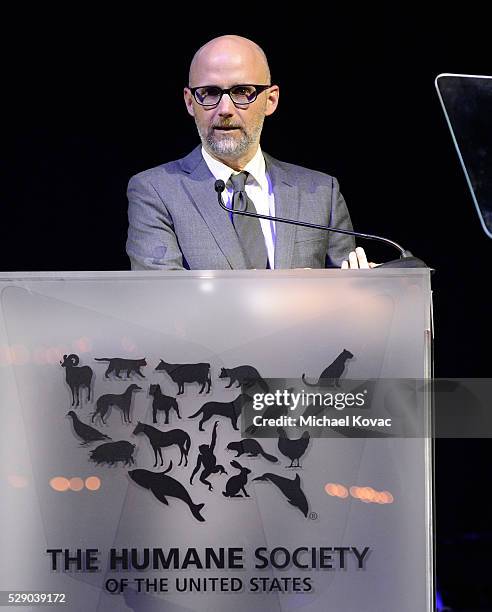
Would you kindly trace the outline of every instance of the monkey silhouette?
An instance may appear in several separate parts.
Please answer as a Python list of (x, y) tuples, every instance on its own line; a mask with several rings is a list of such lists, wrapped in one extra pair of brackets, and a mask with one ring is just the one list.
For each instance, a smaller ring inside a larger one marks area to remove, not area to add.
[(206, 479), (212, 474), (220, 473), (221, 474), (227, 474), (223, 466), (216, 463), (217, 460), (214, 453), (217, 437), (217, 429), (218, 423), (216, 420), (214, 426), (210, 445), (203, 444), (199, 446), (199, 453), (196, 465), (190, 478), (190, 484), (193, 484), (193, 478), (203, 466), (203, 470), (200, 476), (200, 481), (204, 484), (208, 486), (210, 492), (213, 490), (213, 485)]

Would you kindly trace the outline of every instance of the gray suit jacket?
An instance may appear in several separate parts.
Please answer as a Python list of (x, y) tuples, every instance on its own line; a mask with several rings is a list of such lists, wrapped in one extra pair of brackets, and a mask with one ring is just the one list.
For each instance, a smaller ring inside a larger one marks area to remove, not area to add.
[[(236, 233), (227, 212), (220, 208), (214, 188), (215, 179), (205, 162), (199, 145), (186, 157), (142, 172), (131, 178), (128, 185), (129, 221), (127, 250), (133, 270), (228, 269), (243, 269), (247, 267)], [(328, 175), (279, 161), (264, 153), (267, 169), (274, 190), (276, 216), (351, 229), (350, 217), (336, 179)], [(346, 235), (276, 223), (275, 268), (319, 268), (339, 266), (354, 247), (354, 239)]]

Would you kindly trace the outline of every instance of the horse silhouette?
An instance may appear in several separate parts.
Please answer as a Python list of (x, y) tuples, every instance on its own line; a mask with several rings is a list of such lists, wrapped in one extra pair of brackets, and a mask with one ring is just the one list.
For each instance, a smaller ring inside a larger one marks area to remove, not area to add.
[(157, 454), (159, 454), (161, 467), (163, 464), (163, 458), (161, 448), (170, 446), (176, 444), (179, 448), (181, 454), (179, 464), (180, 466), (184, 457), (186, 467), (188, 463), (188, 455), (191, 444), (190, 436), (184, 430), (176, 429), (164, 432), (152, 426), (139, 421), (133, 432), (134, 436), (143, 432), (148, 438), (155, 455), (155, 461), (154, 468), (158, 464)]

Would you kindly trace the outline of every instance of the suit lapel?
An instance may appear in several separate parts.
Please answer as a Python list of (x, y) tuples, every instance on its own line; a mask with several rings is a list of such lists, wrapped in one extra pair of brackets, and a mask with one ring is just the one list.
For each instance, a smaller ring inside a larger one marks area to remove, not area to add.
[(228, 261), (232, 269), (243, 269), (247, 267), (238, 238), (227, 212), (220, 207), (217, 200), (217, 194), (214, 187), (215, 179), (202, 156), (200, 145), (181, 161), (181, 166), (188, 175), (183, 182), (183, 188), (187, 193), (214, 237), (218, 246)]
[[(282, 217), (289, 219), (297, 220), (299, 212), (299, 191), (297, 185), (295, 185), (288, 174), (277, 161), (264, 153), (267, 171), (270, 177), (275, 200), (275, 216)], [(296, 226), (289, 224), (277, 222), (276, 227), (275, 258), (275, 269), (290, 269), (292, 264)]]

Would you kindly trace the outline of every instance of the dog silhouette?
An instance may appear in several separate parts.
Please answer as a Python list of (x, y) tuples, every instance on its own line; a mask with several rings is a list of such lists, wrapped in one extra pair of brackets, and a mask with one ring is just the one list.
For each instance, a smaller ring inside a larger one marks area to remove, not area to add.
[(352, 353), (345, 348), (336, 358), (321, 374), (317, 383), (309, 383), (305, 378), (305, 374), (302, 375), (302, 379), (305, 384), (309, 386), (331, 386), (340, 387), (340, 378), (343, 374), (346, 365), (346, 361), (354, 357)]
[(131, 479), (137, 484), (152, 491), (153, 494), (162, 504), (169, 505), (167, 497), (174, 497), (181, 500), (188, 505), (191, 512), (196, 519), (201, 522), (206, 521), (200, 513), (205, 504), (194, 504), (189, 494), (183, 485), (175, 479), (166, 475), (172, 468), (172, 460), (169, 466), (164, 472), (158, 473), (153, 472), (143, 469), (136, 469), (128, 472)]
[(181, 454), (179, 464), (180, 466), (184, 457), (186, 467), (188, 463), (188, 455), (191, 444), (191, 440), (189, 435), (185, 431), (178, 429), (163, 432), (152, 426), (139, 421), (133, 432), (134, 436), (143, 432), (148, 438), (155, 455), (155, 461), (154, 468), (158, 464), (157, 454), (159, 454), (161, 465), (163, 466), (162, 447), (167, 447), (173, 445), (178, 445)]
[(251, 470), (247, 468), (240, 465), (237, 461), (234, 460), (230, 462), (232, 466), (239, 470), (240, 470), (240, 474), (230, 477), (226, 484), (226, 490), (222, 493), (226, 497), (242, 497), (239, 492), (242, 491), (245, 497), (250, 497), (245, 488), (248, 480), (248, 476), (251, 472)]
[(184, 383), (198, 383), (202, 385), (199, 393), (201, 394), (207, 384), (207, 389), (206, 393), (210, 392), (211, 383), (210, 372), (210, 364), (206, 363), (188, 364), (175, 364), (167, 363), (160, 359), (160, 362), (155, 369), (157, 371), (165, 371), (178, 386), (178, 395), (184, 393)]
[(106, 394), (99, 397), (96, 403), (96, 409), (92, 415), (91, 421), (94, 422), (95, 418), (99, 416), (103, 424), (107, 424), (104, 418), (111, 407), (116, 406), (122, 411), (123, 417), (125, 423), (131, 423), (130, 414), (131, 403), (133, 392), (142, 388), (135, 384), (131, 384), (123, 394)]
[(153, 396), (152, 408), (153, 410), (153, 423), (157, 423), (157, 411), (165, 411), (165, 424), (169, 424), (169, 413), (171, 409), (174, 409), (179, 419), (182, 419), (179, 412), (177, 400), (173, 397), (169, 396), (163, 394), (159, 385), (157, 384), (150, 384), (149, 394)]
[(254, 386), (256, 384), (266, 392), (268, 392), (269, 388), (267, 384), (256, 369), (252, 366), (248, 365), (242, 365), (230, 369), (222, 368), (219, 378), (230, 378), (230, 383), (224, 388), (230, 388), (234, 382), (237, 382), (237, 388), (243, 386), (247, 388)]
[(131, 373), (133, 372), (143, 378), (146, 378), (139, 369), (147, 365), (146, 358), (138, 359), (112, 358), (95, 358), (96, 361), (107, 361), (109, 364), (105, 373), (105, 378), (108, 378), (113, 371), (117, 378), (122, 378), (118, 375), (122, 371), (127, 371), (127, 378), (130, 378)]
[(213, 485), (206, 479), (212, 474), (220, 473), (221, 474), (227, 474), (223, 466), (216, 463), (217, 461), (214, 453), (217, 437), (217, 430), (218, 422), (215, 422), (210, 445), (203, 444), (199, 446), (199, 453), (196, 465), (190, 479), (190, 484), (193, 484), (193, 479), (197, 472), (203, 467), (203, 470), (200, 476), (200, 481), (204, 484), (208, 486), (210, 492), (213, 490)]
[(293, 480), (271, 473), (266, 473), (261, 476), (254, 478), (253, 481), (268, 481), (274, 484), (282, 493), (286, 497), (288, 502), (293, 506), (297, 508), (307, 517), (308, 511), (308, 502), (301, 488), (301, 483), (299, 473)]
[(230, 419), (234, 429), (238, 431), (237, 422), (238, 418), (241, 413), (242, 406), (247, 403), (253, 401), (252, 397), (246, 394), (241, 394), (236, 399), (231, 402), (207, 402), (194, 414), (187, 418), (194, 418), (201, 414), (202, 416), (199, 426), (199, 431), (204, 431), (203, 426), (204, 423), (214, 416), (223, 416)]

